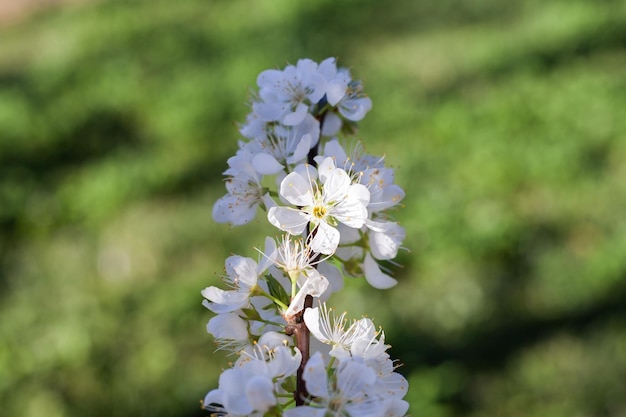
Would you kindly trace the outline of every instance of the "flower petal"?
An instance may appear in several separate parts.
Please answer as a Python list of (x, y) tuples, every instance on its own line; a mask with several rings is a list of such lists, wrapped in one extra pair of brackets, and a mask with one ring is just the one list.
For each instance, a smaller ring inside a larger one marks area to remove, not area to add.
[(329, 397), (327, 375), (326, 369), (323, 358), (320, 352), (315, 352), (309, 359), (306, 364), (303, 374), (303, 378), (305, 382), (308, 392), (314, 396), (328, 399)]
[(367, 210), (360, 200), (353, 199), (349, 199), (343, 201), (331, 210), (330, 214), (342, 223), (353, 228), (359, 228), (363, 226), (367, 218)]
[(283, 179), (280, 186), (280, 195), (290, 203), (296, 206), (307, 206), (313, 204), (313, 193), (311, 183), (308, 179), (299, 173), (295, 172), (292, 172)]
[(287, 158), (286, 162), (290, 164), (295, 164), (300, 162), (304, 160), (308, 155), (308, 153), (311, 148), (312, 138), (311, 134), (304, 134), (301, 138), (297, 145), (297, 146), (292, 155)]
[(365, 277), (368, 283), (373, 287), (379, 289), (387, 289), (392, 287), (396, 285), (397, 281), (393, 278), (388, 275), (383, 273), (380, 268), (376, 262), (369, 253), (365, 255), (364, 263)]
[(272, 381), (266, 376), (260, 375), (256, 375), (246, 381), (245, 388), (245, 395), (248, 401), (253, 408), (254, 409), (263, 412), (267, 411), (269, 408), (277, 403), (276, 397), (274, 395), (273, 391), (274, 387)]
[(326, 93), (328, 102), (331, 106), (335, 106), (345, 95), (348, 84), (347, 82), (348, 80), (344, 77), (339, 77), (341, 78), (336, 78), (329, 82), (327, 85)]
[(252, 164), (256, 172), (263, 175), (273, 175), (281, 171), (285, 167), (277, 161), (274, 157), (266, 153), (257, 153), (252, 159)]
[(293, 235), (298, 235), (303, 232), (309, 220), (307, 214), (299, 210), (288, 207), (271, 207), (268, 211), (268, 219), (270, 223), (276, 227)]
[(301, 123), (305, 118), (308, 113), (308, 107), (303, 103), (299, 103), (294, 111), (286, 115), (283, 119), (282, 123), (287, 126), (295, 126)]
[(340, 236), (339, 231), (325, 222), (320, 222), (315, 229), (314, 236), (310, 243), (311, 250), (326, 255), (332, 255), (338, 247)]
[(228, 313), (218, 314), (207, 322), (207, 332), (214, 336), (217, 339), (246, 340), (248, 337), (247, 324), (238, 314), (230, 312), (232, 313)]
[(218, 223), (229, 223), (235, 226), (246, 224), (252, 220), (256, 215), (257, 204), (250, 205), (243, 201), (239, 197), (228, 194), (221, 198), (214, 204), (212, 212), (213, 219)]
[(383, 226), (384, 232), (381, 233), (370, 231), (369, 236), (370, 249), (375, 259), (383, 260), (392, 259), (396, 257), (399, 248), (406, 235), (405, 230), (395, 222), (381, 222), (378, 224)]
[(201, 293), (204, 297), (212, 303), (205, 303), (204, 305), (212, 311), (218, 314), (230, 312), (234, 311), (244, 306), (248, 303), (249, 293), (234, 291), (226, 291), (213, 286), (205, 288)]

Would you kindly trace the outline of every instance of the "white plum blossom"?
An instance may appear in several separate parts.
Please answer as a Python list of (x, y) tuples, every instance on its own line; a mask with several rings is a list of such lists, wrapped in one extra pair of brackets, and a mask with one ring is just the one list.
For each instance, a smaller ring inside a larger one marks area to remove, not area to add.
[(367, 221), (368, 231), (368, 235), (369, 247), (374, 258), (381, 260), (389, 260), (395, 258), (402, 243), (406, 235), (405, 229), (395, 222), (387, 221)]
[(206, 409), (216, 408), (213, 404), (219, 404), (228, 415), (242, 416), (253, 415), (258, 412), (262, 414), (278, 403), (277, 394), (281, 392), (279, 383), (286, 378), (295, 374), (300, 364), (301, 354), (299, 350), (282, 345), (272, 348), (258, 345), (252, 354), (244, 352), (237, 361), (232, 368), (226, 370), (220, 375), (218, 388), (208, 393), (203, 403)]
[(313, 251), (329, 255), (335, 252), (341, 236), (335, 227), (338, 223), (342, 223), (349, 227), (358, 228), (363, 226), (367, 218), (367, 205), (369, 201), (369, 192), (366, 187), (360, 184), (353, 184), (345, 170), (335, 167), (332, 159), (328, 158), (323, 162), (334, 167), (327, 170), (321, 172), (319, 186), (316, 180), (316, 171), (311, 167), (307, 169), (307, 176), (295, 171), (287, 175), (280, 184), (280, 194), (286, 201), (298, 207), (271, 207), (268, 212), (268, 220), (275, 226), (293, 235), (302, 234), (309, 223), (312, 237), (310, 244)]
[(331, 416), (336, 417), (348, 416), (371, 417), (381, 417), (387, 406), (378, 396), (368, 395), (368, 390), (377, 382), (377, 376), (375, 371), (358, 358), (347, 357), (340, 360), (334, 374), (330, 378), (320, 352), (316, 352), (308, 361), (303, 374), (307, 389), (313, 397), (307, 404), (288, 410), (284, 413), (284, 417), (308, 417), (312, 416), (321, 417)]
[(229, 312), (218, 314), (207, 322), (207, 332), (214, 337), (219, 350), (222, 349), (228, 349), (232, 351), (239, 351), (249, 344), (249, 335), (247, 322), (236, 312)]
[(320, 297), (327, 289), (329, 285), (329, 281), (316, 270), (313, 270), (308, 277), (301, 276), (298, 282), (300, 288), (292, 299), (290, 304), (284, 315), (288, 318), (303, 310), (306, 296), (309, 295), (315, 297)]
[(269, 238), (266, 241), (266, 256), (261, 263), (257, 264), (253, 259), (244, 257), (237, 255), (233, 255), (226, 259), (225, 266), (227, 274), (224, 280), (227, 285), (233, 288), (232, 290), (224, 290), (214, 286), (208, 287), (201, 292), (206, 300), (203, 300), (203, 305), (212, 311), (218, 314), (230, 312), (249, 306), (250, 299), (258, 288), (258, 278), (271, 264), (275, 256), (275, 244), (273, 239)]
[(296, 66), (290, 65), (283, 70), (265, 70), (257, 77), (257, 84), (259, 88), (259, 97), (261, 101), (254, 103), (253, 110), (266, 120), (271, 121), (278, 121), (287, 126), (296, 126), (304, 120), (309, 110), (309, 106), (320, 101), (326, 92), (326, 79), (318, 72), (318, 64), (309, 59), (300, 59)]
[(282, 239), (277, 246), (275, 265), (283, 271), (284, 271), (291, 281), (297, 281), (302, 274), (306, 276), (315, 270), (315, 265), (320, 262), (315, 260), (317, 254), (312, 251), (311, 247), (306, 244), (302, 238), (295, 239), (288, 235), (284, 235)]
[(363, 89), (360, 82), (352, 80), (349, 70), (346, 68), (336, 68), (335, 58), (329, 58), (320, 63), (319, 70), (324, 76), (327, 82), (326, 91), (326, 98), (327, 102), (335, 111), (327, 113), (324, 123), (323, 135), (327, 136), (331, 136), (339, 132), (343, 123), (340, 116), (350, 121), (355, 122), (363, 119), (372, 106), (371, 99), (364, 94)]
[(337, 318), (331, 310), (327, 308), (325, 303), (320, 303), (320, 307), (309, 308), (304, 313), (304, 320), (312, 335), (321, 342), (331, 346), (330, 355), (337, 358), (350, 357), (353, 344), (357, 343), (361, 340), (361, 344), (370, 343), (375, 336), (375, 329), (371, 320), (367, 318), (353, 321), (346, 330), (347, 321), (345, 317), (347, 313), (343, 313)]
[(214, 220), (219, 223), (229, 223), (233, 225), (242, 225), (251, 221), (256, 215), (257, 207), (262, 203), (270, 203), (267, 191), (261, 184), (262, 178), (254, 168), (252, 162), (255, 155), (244, 147), (238, 151), (236, 155), (228, 159), (229, 169), (223, 173), (228, 176), (226, 183), (226, 188), (228, 193), (217, 201), (214, 206), (212, 212)]
[(265, 175), (274, 175), (280, 172), (288, 166), (294, 166), (301, 163), (306, 159), (311, 148), (318, 144), (320, 131), (319, 122), (311, 115), (307, 113), (305, 118), (298, 126), (285, 126), (279, 125), (275, 126), (263, 136), (259, 136), (254, 140), (247, 144), (247, 148), (256, 154), (252, 159), (252, 164), (256, 172)]
[(335, 160), (338, 167), (344, 167), (345, 170), (358, 174), (359, 182), (367, 187), (370, 192), (370, 200), (368, 206), (368, 211), (371, 217), (372, 213), (376, 213), (393, 207), (399, 204), (405, 196), (404, 190), (394, 183), (395, 177), (395, 171), (391, 168), (385, 167), (383, 158), (370, 155), (364, 152), (360, 144), (358, 144), (351, 150), (350, 155), (346, 152), (337, 139), (333, 139), (325, 143), (323, 150), (323, 157), (331, 157)]

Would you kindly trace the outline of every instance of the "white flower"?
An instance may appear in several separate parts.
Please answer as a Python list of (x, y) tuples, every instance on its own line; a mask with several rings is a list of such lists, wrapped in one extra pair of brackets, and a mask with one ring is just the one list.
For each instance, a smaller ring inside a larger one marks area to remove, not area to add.
[(306, 116), (310, 105), (318, 103), (326, 93), (326, 80), (318, 71), (318, 65), (310, 59), (303, 59), (298, 61), (297, 66), (289, 65), (283, 71), (275, 70), (265, 70), (257, 77), (257, 84), (259, 88), (259, 97), (261, 101), (253, 104), (253, 110), (266, 120), (271, 121), (278, 121), (289, 126), (294, 126), (300, 124)]
[[(334, 58), (328, 58), (319, 64), (319, 72), (325, 76), (327, 82), (326, 89), (326, 99), (329, 105), (334, 106), (344, 118), (351, 121), (360, 121), (372, 107), (371, 100), (364, 94), (360, 81), (353, 81), (348, 68), (341, 68), (337, 69)], [(329, 136), (338, 132), (342, 124), (342, 120), (333, 112), (328, 112), (324, 124), (324, 135)]]
[(358, 175), (359, 182), (367, 187), (370, 192), (370, 200), (368, 206), (368, 210), (370, 214), (382, 211), (397, 205), (401, 202), (405, 195), (404, 190), (394, 183), (395, 174), (393, 169), (384, 166), (384, 158), (371, 155), (364, 152), (360, 142), (347, 154), (336, 138), (324, 144), (323, 153), (324, 157), (333, 157), (338, 167), (344, 167), (345, 170)]
[(394, 222), (386, 221), (370, 221), (365, 224), (369, 227), (367, 232), (369, 247), (374, 258), (381, 260), (389, 260), (395, 258), (400, 247), (406, 235), (404, 228)]
[(409, 408), (409, 404), (407, 401), (395, 399), (390, 399), (388, 398), (384, 400), (384, 412), (381, 417), (404, 417)]
[(316, 270), (312, 269), (306, 277), (301, 276), (298, 282), (300, 288), (292, 299), (288, 309), (284, 312), (285, 317), (291, 317), (303, 310), (306, 296), (310, 295), (313, 297), (318, 297), (326, 291), (329, 285), (329, 281)]
[(214, 204), (212, 214), (214, 220), (219, 223), (229, 223), (235, 226), (243, 225), (251, 221), (256, 215), (257, 208), (260, 203), (270, 203), (267, 199), (269, 197), (261, 185), (250, 178), (242, 176), (228, 178), (225, 185), (229, 193), (222, 197)]
[(379, 289), (387, 289), (396, 285), (398, 281), (383, 271), (378, 263), (372, 256), (370, 252), (366, 252), (362, 247), (352, 246), (346, 247), (341, 247), (336, 253), (337, 258), (343, 261), (346, 272), (353, 276), (359, 276), (364, 275), (367, 282), (373, 287)]
[(379, 212), (397, 205), (401, 202), (405, 195), (404, 189), (393, 183), (395, 174), (392, 168), (376, 167), (374, 168), (368, 168), (362, 171), (361, 184), (367, 186), (371, 196), (371, 200), (368, 209), (371, 212)]
[[(257, 412), (263, 413), (278, 403), (276, 394), (281, 393), (280, 383), (286, 378), (296, 373), (301, 361), (301, 355), (300, 351), (281, 344), (272, 348), (265, 345), (256, 345), (252, 352), (243, 352), (232, 368), (224, 371), (220, 376), (218, 389), (210, 391), (205, 398), (204, 403), (205, 408), (235, 416), (257, 415)], [(222, 405), (218, 409), (217, 404)]]
[(319, 139), (320, 131), (319, 123), (312, 115), (307, 113), (303, 121), (296, 126), (288, 126), (276, 125), (266, 135), (258, 137), (247, 145), (254, 154), (252, 160), (252, 164), (257, 172), (264, 175), (273, 175), (279, 173), (287, 165), (293, 166), (302, 162), (306, 159), (311, 148), (317, 144)]
[(378, 396), (369, 396), (366, 391), (376, 383), (377, 376), (375, 372), (360, 360), (352, 358), (345, 358), (340, 361), (333, 376), (329, 378), (321, 353), (317, 352), (307, 362), (303, 375), (307, 390), (314, 397), (307, 405), (299, 406), (285, 412), (284, 417), (322, 417), (329, 416), (338, 417), (343, 416), (380, 417), (385, 410), (386, 406)]
[(364, 318), (357, 321), (353, 321), (350, 326), (346, 329), (347, 322), (345, 312), (337, 317), (327, 308), (325, 303), (320, 303), (320, 307), (308, 308), (304, 313), (304, 320), (312, 335), (318, 340), (332, 347), (329, 355), (339, 358), (350, 357), (353, 344), (357, 343), (361, 340), (361, 345), (370, 343), (375, 334), (374, 326), (370, 319)]
[(365, 117), (366, 113), (370, 111), (372, 107), (372, 103), (370, 98), (365, 96), (360, 81), (351, 81), (348, 85), (344, 96), (338, 104), (339, 113), (347, 119), (351, 121), (357, 121), (361, 120)]
[(282, 240), (277, 247), (275, 265), (287, 274), (291, 281), (297, 281), (300, 276), (304, 274), (305, 276), (312, 272), (315, 268), (313, 266), (320, 262), (315, 260), (316, 254), (303, 241), (303, 239), (291, 239), (288, 234), (283, 236)]
[(248, 327), (246, 321), (240, 317), (237, 312), (229, 312), (216, 315), (207, 324), (207, 332), (215, 337), (218, 350), (223, 349), (228, 349), (232, 351), (239, 351), (249, 344), (249, 338)]
[(308, 171), (306, 176), (296, 170), (285, 177), (281, 183), (280, 194), (286, 201), (300, 208), (282, 207), (271, 207), (268, 212), (268, 220), (275, 226), (293, 235), (301, 234), (309, 223), (311, 224), (311, 249), (316, 252), (329, 255), (335, 252), (341, 236), (335, 227), (339, 222), (353, 228), (359, 228), (363, 226), (367, 217), (367, 205), (369, 201), (369, 191), (362, 184), (352, 184), (351, 180), (345, 170), (335, 167), (332, 158), (327, 158), (320, 166), (331, 167), (320, 171), (321, 187), (315, 182), (316, 174), (315, 169), (307, 165)]
[(229, 177), (226, 181), (227, 194), (219, 199), (214, 205), (212, 213), (214, 220), (219, 223), (229, 223), (233, 225), (242, 225), (247, 223), (255, 217), (257, 208), (261, 203), (266, 203), (266, 205), (272, 205), (266, 190), (261, 184), (262, 178), (256, 171), (252, 163), (254, 156), (249, 150), (244, 147), (239, 150), (235, 156), (229, 158), (228, 162), (229, 168), (223, 173)]
[(367, 281), (372, 287), (379, 289), (387, 289), (392, 287), (396, 285), (397, 281), (389, 275), (383, 272), (380, 266), (373, 258), (369, 253), (366, 253), (363, 263), (364, 274)]
[(225, 266), (228, 276), (224, 278), (225, 283), (234, 289), (230, 290), (223, 290), (217, 287), (213, 286), (205, 288), (201, 293), (207, 299), (203, 301), (203, 305), (212, 311), (218, 314), (231, 312), (249, 305), (250, 298), (256, 290), (258, 278), (273, 262), (275, 255), (275, 244), (273, 239), (267, 237), (265, 250), (266, 258), (258, 265), (253, 259), (235, 255), (231, 256), (226, 259)]
[(382, 362), (388, 360), (389, 356), (386, 351), (390, 346), (385, 344), (384, 332), (381, 331), (379, 339), (375, 339), (379, 334), (371, 331), (369, 339), (366, 335), (355, 340), (350, 347), (350, 352), (353, 357), (360, 357), (367, 360), (373, 360), (378, 362)]

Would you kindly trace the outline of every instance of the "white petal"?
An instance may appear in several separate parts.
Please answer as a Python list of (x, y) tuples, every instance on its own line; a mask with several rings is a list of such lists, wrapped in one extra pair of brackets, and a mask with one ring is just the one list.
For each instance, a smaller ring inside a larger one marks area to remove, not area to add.
[(311, 183), (308, 179), (299, 173), (295, 172), (292, 172), (285, 177), (281, 183), (280, 188), (280, 195), (286, 199), (290, 203), (296, 206), (308, 206), (313, 204), (313, 193)]
[(327, 255), (331, 255), (334, 253), (338, 246), (340, 238), (339, 231), (333, 227), (324, 222), (320, 222), (315, 229), (314, 237), (311, 241), (310, 246), (313, 251)]
[(284, 112), (284, 105), (280, 103), (276, 102), (263, 102), (261, 103), (254, 103), (256, 104), (253, 108), (256, 114), (263, 120), (268, 122), (272, 121), (276, 121), (280, 120), (281, 116)]
[(272, 381), (265, 376), (257, 375), (248, 380), (245, 386), (245, 394), (248, 401), (253, 408), (254, 409), (262, 412), (266, 411), (277, 402), (273, 392), (274, 387)]
[(353, 397), (360, 397), (364, 388), (375, 383), (377, 378), (375, 371), (360, 361), (352, 360), (341, 361), (340, 363), (337, 375), (337, 390), (341, 391), (342, 395), (348, 398)]
[(284, 74), (279, 70), (269, 69), (261, 72), (257, 77), (257, 85), (261, 88), (266, 86), (275, 84), (277, 82), (282, 80)]
[(217, 339), (246, 340), (248, 337), (247, 324), (237, 313), (225, 313), (223, 314), (219, 314), (211, 319), (207, 324), (207, 331)]
[(254, 168), (259, 174), (266, 175), (273, 175), (281, 171), (284, 167), (272, 156), (268, 154), (264, 153), (260, 153), (255, 155), (252, 159), (252, 164)]
[(224, 401), (223, 405), (225, 409), (234, 414), (245, 415), (250, 413), (254, 410), (247, 400), (245, 396), (241, 395), (241, 389), (245, 384), (245, 375), (240, 368), (226, 369), (220, 376), (219, 381), (219, 387), (224, 393), (223, 397)]
[(257, 272), (257, 264), (253, 259), (237, 255), (230, 255), (225, 262), (225, 268), (230, 278), (237, 281), (237, 285), (243, 290), (245, 290), (254, 287), (257, 283), (258, 279)]
[(310, 276), (306, 281), (304, 285), (301, 287), (293, 298), (285, 314), (288, 317), (296, 314), (304, 309), (304, 302), (307, 295), (310, 295), (314, 297), (318, 297), (325, 292), (328, 287), (329, 283), (327, 279), (319, 274)]
[(312, 184), (317, 180), (318, 176), (317, 169), (313, 166), (307, 163), (296, 166), (293, 170), (293, 172), (297, 173), (308, 180)]
[(330, 157), (318, 158), (318, 159), (322, 159), (318, 163), (317, 169), (319, 178), (322, 183), (326, 183), (329, 175), (336, 169), (336, 167), (334, 159)]
[(328, 112), (324, 118), (324, 121), (322, 127), (322, 135), (327, 137), (335, 135), (339, 132), (343, 124), (342, 120), (337, 114), (333, 112)]
[(364, 263), (365, 277), (368, 283), (375, 288), (380, 289), (387, 289), (392, 287), (396, 285), (397, 281), (393, 278), (383, 273), (380, 268), (376, 262), (369, 253), (365, 255)]
[(329, 397), (327, 375), (325, 364), (320, 352), (317, 352), (311, 356), (307, 362), (304, 369), (303, 376), (308, 392), (314, 396), (328, 399)]
[(305, 310), (303, 315), (304, 321), (311, 334), (319, 341), (324, 342), (328, 340), (320, 330), (320, 314), (318, 306), (313, 308), (309, 308)]
[(364, 118), (367, 112), (371, 109), (372, 105), (370, 97), (361, 97), (363, 98), (348, 99), (341, 103), (339, 107), (339, 112), (347, 119), (353, 121), (358, 121)]
[(342, 166), (346, 163), (347, 159), (347, 155), (337, 139), (333, 139), (324, 145), (324, 155), (328, 157), (332, 157), (335, 159), (337, 166)]
[(261, 259), (256, 269), (257, 276), (262, 274), (267, 268), (273, 264), (276, 258), (277, 252), (276, 243), (274, 239), (270, 237), (266, 237), (264, 249), (261, 256)]
[(320, 178), (324, 184), (324, 201), (328, 202), (335, 201), (333, 202), (341, 201), (346, 198), (351, 182), (350, 178), (346, 172), (346, 171), (340, 168), (336, 168), (329, 171), (324, 179), (322, 179), (322, 174), (320, 169)]
[(307, 94), (307, 98), (313, 103), (317, 103), (322, 99), (326, 92), (327, 81), (324, 76), (316, 72), (311, 74), (307, 81), (308, 87), (311, 91), (311, 93)]
[(309, 220), (307, 214), (301, 211), (287, 207), (273, 207), (268, 210), (268, 219), (270, 223), (276, 227), (293, 235), (298, 235), (303, 232)]
[(248, 303), (249, 294), (248, 293), (233, 291), (226, 291), (216, 287), (208, 287), (201, 291), (203, 296), (211, 302), (204, 305), (212, 311), (218, 314), (234, 311), (244, 306)]
[(343, 224), (339, 224), (337, 227), (340, 233), (340, 244), (345, 245), (349, 245), (361, 240), (360, 228), (353, 228)]
[(285, 346), (285, 344), (293, 341), (290, 337), (280, 333), (273, 331), (269, 331), (262, 334), (257, 343), (260, 346), (264, 349), (267, 348), (271, 350), (279, 346)]
[(319, 63), (318, 72), (329, 80), (335, 77), (337, 72), (336, 63), (336, 58), (330, 57)]
[(283, 119), (282, 124), (289, 126), (295, 126), (301, 123), (305, 118), (308, 112), (308, 107), (303, 103), (299, 103), (294, 112), (287, 114)]
[(383, 233), (371, 232), (369, 234), (370, 249), (373, 255), (376, 259), (383, 260), (392, 259), (396, 257), (399, 248), (406, 235), (405, 230), (395, 222), (385, 222), (385, 230)]
[(256, 215), (257, 204), (247, 204), (236, 196), (228, 194), (218, 200), (213, 207), (212, 214), (214, 220), (218, 223), (229, 223), (236, 226), (245, 224), (251, 221)]
[(327, 91), (326, 93), (328, 102), (331, 106), (335, 106), (345, 95), (348, 84), (347, 85), (347, 79), (343, 78), (336, 78), (331, 81), (327, 84)]
[(290, 164), (295, 164), (300, 162), (305, 159), (308, 155), (308, 153), (311, 148), (312, 136), (309, 134), (304, 134), (300, 140), (296, 148), (291, 156), (287, 158), (286, 162)]
[(370, 199), (370, 193), (367, 187), (361, 184), (352, 184), (349, 188), (348, 194), (350, 198), (356, 199), (360, 201), (364, 206), (368, 206)]
[(353, 199), (345, 200), (333, 208), (330, 213), (333, 216), (342, 223), (353, 228), (359, 228), (363, 226), (367, 218), (367, 210), (360, 200)]
[(296, 374), (301, 363), (302, 357), (300, 350), (296, 348), (293, 354), (291, 348), (283, 345), (275, 347), (272, 360), (268, 364), (268, 375), (274, 378), (278, 378), (282, 379)]
[(390, 184), (379, 190), (374, 190), (374, 194), (372, 194), (371, 202), (368, 206), (368, 210), (376, 212), (381, 211), (397, 205), (402, 201), (405, 196), (404, 190), (400, 187), (394, 184)]
[(404, 417), (409, 408), (409, 404), (407, 401), (394, 399), (387, 402), (386, 403), (385, 417)]

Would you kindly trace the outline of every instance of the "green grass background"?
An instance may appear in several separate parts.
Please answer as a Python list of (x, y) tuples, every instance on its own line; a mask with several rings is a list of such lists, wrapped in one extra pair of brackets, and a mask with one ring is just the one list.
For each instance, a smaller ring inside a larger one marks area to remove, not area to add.
[(252, 257), (266, 234), (276, 233), (262, 217), (247, 227), (230, 229), (211, 220), (211, 206), (225, 192), (221, 175), (239, 140), (236, 123), (245, 120), (247, 98), (259, 71), (292, 63), (305, 56), (319, 61), (332, 55), (362, 80), (374, 104), (358, 133), (370, 153), (385, 154), (407, 196), (396, 216), (407, 231), (406, 248), (399, 257), (398, 286), (388, 291), (372, 291), (362, 279), (353, 279), (330, 302), (356, 319), (366, 313), (382, 326), (411, 388), (407, 396), (413, 416), (626, 417), (626, 3), (622, 0), (479, 0), (303, 1), (271, 0), (101, 1), (44, 11), (0, 30), (0, 414), (8, 416), (204, 416), (198, 402), (212, 387), (229, 359), (217, 354), (204, 326), (212, 314), (201, 306), (200, 289), (219, 282), (224, 260), (231, 252)]

